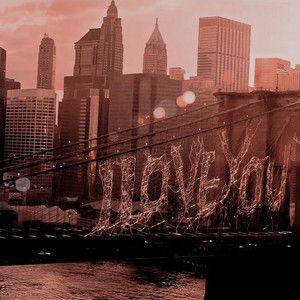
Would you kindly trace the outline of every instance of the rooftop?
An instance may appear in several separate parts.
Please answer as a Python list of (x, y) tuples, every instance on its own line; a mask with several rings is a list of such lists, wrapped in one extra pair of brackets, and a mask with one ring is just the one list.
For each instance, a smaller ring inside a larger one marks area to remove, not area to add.
[(87, 41), (92, 41), (99, 40), (100, 38), (100, 34), (101, 28), (92, 28), (94, 29), (90, 29), (78, 42)]

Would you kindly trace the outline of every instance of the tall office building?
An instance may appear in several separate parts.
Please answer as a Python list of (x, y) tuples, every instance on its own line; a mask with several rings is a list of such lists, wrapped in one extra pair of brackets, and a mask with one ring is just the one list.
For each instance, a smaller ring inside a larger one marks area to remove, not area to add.
[[(100, 88), (100, 100), (99, 123), (98, 133), (99, 135), (107, 133), (107, 122), (109, 106), (109, 90), (111, 82), (118, 77), (122, 75), (123, 71), (123, 44), (121, 20), (118, 16), (118, 11), (114, 0), (111, 3), (107, 11), (107, 16), (103, 18), (103, 23), (101, 28), (90, 29), (88, 33), (83, 36), (79, 41), (75, 43), (75, 63), (73, 73), (74, 77), (83, 76), (90, 76), (92, 83), (99, 79), (98, 86), (93, 86), (93, 88)], [(80, 79), (76, 81), (79, 84)]]
[[(100, 96), (103, 90), (104, 82), (103, 77), (89, 76), (71, 76), (65, 77), (64, 84), (64, 96), (63, 100), (60, 104), (59, 111), (58, 125), (59, 125), (60, 144), (65, 145), (84, 141), (98, 136), (100, 103)], [(66, 197), (76, 197), (87, 202), (88, 196), (92, 193), (93, 185), (93, 181), (95, 178), (95, 164), (90, 164), (87, 166), (81, 166), (64, 171), (56, 176), (55, 195), (57, 198)], [(97, 141), (93, 141), (81, 145), (86, 148), (98, 145)], [(97, 153), (91, 152), (87, 156), (92, 159)], [(78, 146), (72, 150), (78, 151)]]
[(108, 132), (112, 132), (133, 127), (156, 120), (155, 119), (153, 113), (157, 107), (162, 107), (165, 111), (167, 116), (173, 115), (177, 113), (176, 98), (182, 94), (182, 85), (181, 81), (170, 79), (167, 75), (147, 74), (126, 74), (114, 82), (111, 88)]
[(257, 58), (255, 62), (255, 89), (275, 90), (279, 88), (279, 78), (280, 74), (288, 74), (291, 70), (291, 65), (290, 61), (285, 60), (278, 58)]
[[(93, 133), (86, 134), (90, 132), (89, 116), (90, 113), (97, 113), (97, 118), (99, 113), (99, 107), (100, 101), (95, 108), (96, 110), (91, 112), (88, 110), (80, 113), (79, 109), (81, 104), (79, 103), (86, 103), (87, 99), (93, 96), (93, 101), (94, 101), (96, 93), (98, 101), (100, 96), (100, 90), (103, 89), (104, 81), (102, 77), (88, 76), (67, 76), (64, 80), (64, 97), (59, 108), (59, 117), (58, 122), (60, 130), (60, 140), (62, 145), (68, 144), (69, 142), (74, 143), (88, 139), (90, 134), (97, 135), (99, 131), (93, 129)], [(98, 126), (98, 120), (93, 120), (93, 128), (95, 124)], [(84, 118), (85, 122), (82, 122)]]
[(6, 52), (7, 51), (2, 48), (0, 48), (0, 158), (2, 157), (3, 153), (3, 149), (4, 145), (3, 141), (4, 141), (5, 118), (5, 98), (6, 94), (5, 85), (6, 63)]
[(166, 45), (159, 30), (158, 24), (158, 20), (157, 18), (154, 30), (151, 35), (150, 38), (146, 44), (144, 55), (143, 64), (143, 73), (153, 74), (166, 75), (167, 73), (167, 50)]
[(103, 76), (106, 80), (106, 87), (108, 87), (110, 82), (116, 77), (121, 75), (123, 72), (123, 44), (121, 20), (118, 16), (118, 11), (115, 2), (112, 1), (107, 11), (107, 16), (103, 18), (103, 23), (101, 28), (90, 29), (88, 33), (82, 37), (79, 41), (75, 43), (75, 50), (76, 54), (75, 59), (74, 76), (84, 75)]
[(55, 89), (55, 79), (56, 57), (56, 49), (55, 44), (53, 39), (51, 38), (46, 34), (45, 34), (43, 38), (39, 47), (38, 65), (37, 84), (37, 88), (44, 89)]
[(105, 77), (107, 84), (116, 77), (122, 75), (123, 71), (123, 42), (122, 33), (121, 18), (118, 18), (118, 11), (114, 1), (112, 0), (107, 12), (107, 17), (103, 17), (103, 23), (101, 28), (99, 45), (98, 48), (98, 52), (97, 63), (98, 67), (96, 75)]
[(250, 25), (227, 19), (220, 17), (205, 17), (199, 19), (199, 34), (198, 57), (198, 76), (200, 76), (206, 80), (213, 81), (215, 86), (225, 91), (244, 91), (248, 90), (249, 72), (250, 44), (251, 29)]
[[(30, 154), (44, 150), (52, 149), (54, 141), (54, 132), (56, 108), (56, 95), (54, 90), (42, 89), (16, 89), (7, 91), (6, 119), (5, 136), (5, 148), (4, 146), (5, 157), (9, 158), (13, 156), (20, 156)], [(51, 187), (52, 176), (36, 177), (36, 183), (44, 186)], [(53, 154), (50, 152), (40, 155), (40, 158), (51, 158)], [(50, 167), (46, 165), (45, 168)]]
[(6, 50), (0, 47), (0, 96), (6, 96), (4, 95), (5, 87), (5, 82), (6, 76), (5, 78), (6, 72)]
[[(7, 95), (5, 142), (5, 156), (8, 157), (13, 154), (17, 156), (24, 155), (53, 148), (54, 132), (56, 105), (56, 96), (54, 90), (38, 89), (16, 89), (14, 90), (8, 90)], [(45, 154), (46, 156), (51, 154)]]

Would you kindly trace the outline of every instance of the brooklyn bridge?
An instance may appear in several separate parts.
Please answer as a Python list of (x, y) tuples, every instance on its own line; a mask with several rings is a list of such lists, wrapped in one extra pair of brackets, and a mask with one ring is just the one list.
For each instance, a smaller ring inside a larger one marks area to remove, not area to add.
[[(297, 267), (298, 238), (300, 234), (299, 204), (299, 190), (298, 186), (300, 154), (298, 121), (300, 116), (300, 91), (284, 92), (257, 91), (249, 93), (215, 93), (215, 99), (179, 114), (173, 115), (151, 122), (144, 121), (138, 126), (113, 132), (87, 140), (60, 146), (50, 150), (52, 158), (45, 158), (49, 150), (2, 160), (0, 172), (3, 176), (2, 193), (4, 197), (11, 187), (19, 183), (27, 194), (26, 185), (38, 178), (46, 178), (50, 173), (53, 181), (53, 201), (47, 204), (43, 210), (36, 209), (31, 221), (20, 227), (16, 223), (9, 227), (4, 226), (0, 233), (1, 264), (11, 264), (104, 259), (168, 259), (192, 264), (196, 268), (204, 268), (207, 280), (207, 299), (225, 299), (230, 293), (230, 299), (242, 299), (230, 289), (230, 282), (246, 287), (254, 273), (257, 278), (255, 283), (263, 286), (260, 299), (275, 299), (282, 291), (280, 285), (284, 286), (285, 296), (287, 287), (293, 290), (294, 278), (288, 274), (279, 280), (276, 271), (285, 272)], [(73, 191), (79, 191), (78, 205), (64, 203), (56, 200), (62, 189), (66, 187)], [(20, 218), (26, 209), (11, 205)], [(49, 214), (54, 205), (61, 214)], [(257, 275), (257, 267), (262, 264), (262, 271)], [(48, 222), (37, 222), (44, 220), (48, 213)]]

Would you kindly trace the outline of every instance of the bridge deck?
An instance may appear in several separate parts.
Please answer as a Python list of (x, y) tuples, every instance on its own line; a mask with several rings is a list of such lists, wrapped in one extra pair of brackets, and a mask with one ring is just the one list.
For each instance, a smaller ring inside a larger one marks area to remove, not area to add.
[(63, 227), (54, 226), (41, 229), (33, 228), (22, 228), (0, 229), (0, 265), (31, 263), (38, 263), (70, 261), (113, 259), (169, 258), (196, 257), (205, 260), (216, 257), (243, 255), (257, 255), (261, 253), (280, 251), (296, 251), (298, 245), (292, 233), (287, 231), (277, 232), (216, 232), (198, 233), (168, 234), (164, 233), (111, 235), (87, 236), (91, 228)]

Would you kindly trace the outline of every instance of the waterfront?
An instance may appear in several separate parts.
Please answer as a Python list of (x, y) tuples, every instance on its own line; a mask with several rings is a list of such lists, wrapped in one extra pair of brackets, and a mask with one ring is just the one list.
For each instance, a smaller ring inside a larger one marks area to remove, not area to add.
[(191, 300), (204, 298), (205, 280), (194, 276), (192, 273), (172, 271), (151, 265), (134, 264), (123, 262), (100, 262), (95, 264), (87, 263), (60, 264), (42, 265), (31, 265), (0, 267), (0, 300), (40, 300), (44, 299), (51, 300), (121, 300), (129, 299), (133, 300), (146, 299), (164, 299), (168, 300), (185, 299)]

